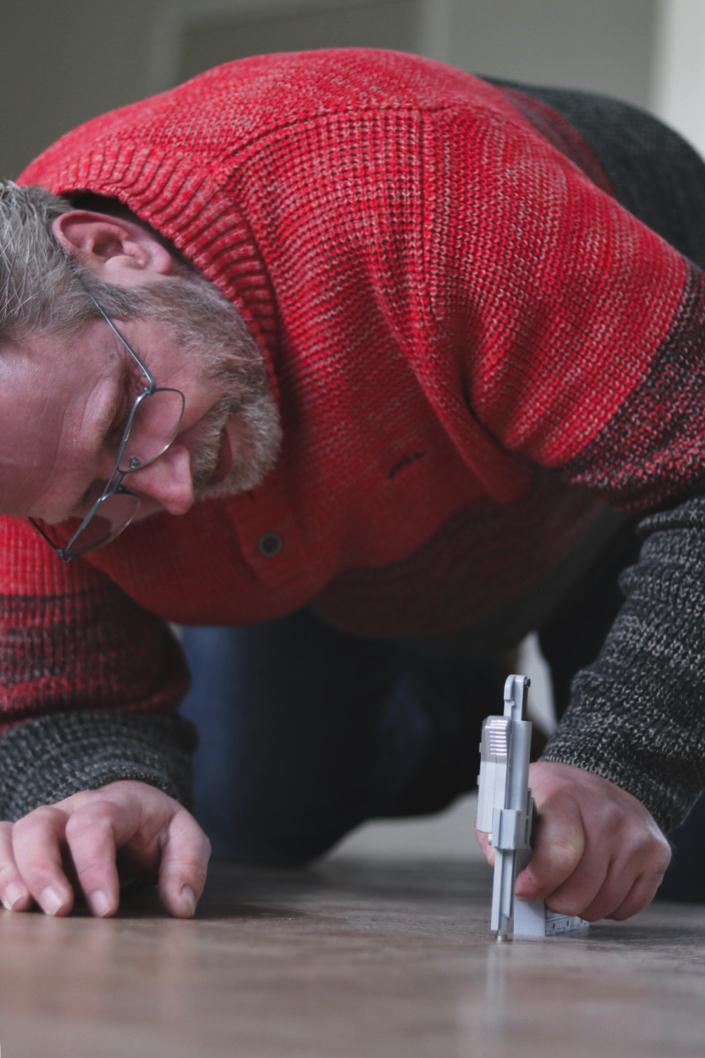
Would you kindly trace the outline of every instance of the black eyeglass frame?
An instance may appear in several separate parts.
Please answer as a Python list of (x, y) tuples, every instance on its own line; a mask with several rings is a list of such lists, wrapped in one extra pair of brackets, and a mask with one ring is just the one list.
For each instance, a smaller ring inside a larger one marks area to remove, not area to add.
[[(169, 387), (159, 387), (151, 371), (90, 292), (86, 290), (87, 295), (102, 318), (123, 346), (130, 354), (147, 380), (147, 386), (134, 398), (118, 447), (113, 471), (100, 495), (92, 505), (64, 547), (55, 544), (39, 523), (30, 516), (30, 522), (63, 561), (69, 563), (81, 555), (100, 548), (113, 540), (129, 526), (140, 510), (141, 502), (139, 497), (123, 486), (122, 482), (128, 474), (149, 466), (164, 454), (174, 442), (182, 420), (185, 403), (185, 396), (180, 390)], [(173, 435), (160, 451), (147, 461), (142, 463), (137, 457), (131, 457), (128, 468), (122, 469), (120, 464), (127, 445), (135, 418), (141, 404), (156, 392), (169, 392), (177, 394), (181, 401), (181, 410), (174, 427)], [(134, 498), (134, 508), (132, 513), (116, 531), (97, 544), (75, 551), (76, 542), (91, 522), (102, 505), (114, 495), (128, 495)]]

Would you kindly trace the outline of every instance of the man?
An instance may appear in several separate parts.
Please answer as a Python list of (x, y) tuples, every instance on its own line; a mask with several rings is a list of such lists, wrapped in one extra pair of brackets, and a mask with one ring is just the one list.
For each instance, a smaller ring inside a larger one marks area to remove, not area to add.
[(321, 854), (362, 819), (438, 810), (474, 783), (479, 719), (496, 705), (506, 653), (532, 628), (539, 630), (564, 718), (530, 776), (542, 817), (533, 861), (517, 881), (517, 893), (589, 919), (631, 916), (652, 899), (670, 859), (667, 838), (705, 785), (705, 730), (699, 669), (704, 650), (703, 540), (705, 281), (696, 261), (703, 245), (704, 167), (687, 145), (648, 116), (606, 99), (490, 84), (421, 57), (355, 49), (256, 57), (217, 68), (170, 92), (91, 121), (50, 146), (1, 197), (4, 306), (0, 315), (3, 707), (0, 897), (8, 908), (66, 914), (81, 893), (97, 915), (116, 911), (121, 879), (140, 869), (157, 874), (164, 906), (174, 915), (191, 915), (204, 883), (210, 843), (188, 810), (192, 726), (174, 711), (187, 686), (181, 654), (167, 624), (224, 626), (185, 633), (196, 684), (187, 708), (202, 724), (205, 758), (197, 786), (197, 813), (222, 854), (250, 862), (299, 863)]

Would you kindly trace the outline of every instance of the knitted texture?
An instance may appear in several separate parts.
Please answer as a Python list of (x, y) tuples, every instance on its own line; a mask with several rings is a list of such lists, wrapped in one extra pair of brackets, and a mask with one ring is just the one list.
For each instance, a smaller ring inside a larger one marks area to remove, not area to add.
[(3, 819), (15, 821), (40, 804), (52, 804), (82, 789), (94, 789), (118, 780), (137, 780), (155, 786), (188, 807), (191, 799), (191, 758), (197, 742), (193, 725), (178, 716), (141, 716), (125, 714), (91, 712), (55, 714), (18, 725), (4, 735), (0, 748), (0, 813)]
[[(652, 123), (643, 167), (626, 180), (621, 139), (635, 112), (600, 100), (599, 134), (586, 135), (588, 104), (575, 96), (543, 97), (490, 84), (421, 57), (354, 49), (257, 57), (218, 67), (169, 92), (98, 118), (63, 137), (28, 167), (21, 179), (67, 194), (86, 191), (118, 198), (165, 237), (237, 306), (258, 342), (282, 416), (285, 439), (279, 464), (258, 489), (227, 501), (202, 503), (182, 518), (155, 517), (133, 527), (107, 548), (64, 568), (26, 525), (3, 519), (0, 588), (4, 594), (0, 646), (12, 674), (3, 687), (5, 719), (122, 707), (156, 712), (175, 707), (183, 676), (150, 615), (188, 623), (252, 623), (283, 615), (310, 601), (345, 628), (373, 635), (456, 638), (484, 650), (511, 644), (543, 617), (619, 525), (618, 509), (635, 513), (655, 509), (700, 486), (705, 466), (703, 438), (705, 283), (678, 237), (661, 183), (650, 193), (648, 160), (666, 146), (671, 184), (686, 183), (701, 216), (704, 169), (679, 140)], [(664, 821), (685, 810), (701, 778), (675, 770), (668, 753), (660, 759), (661, 794), (650, 788), (648, 806)], [(581, 720), (572, 719), (554, 758), (599, 766)], [(645, 789), (644, 764), (632, 740), (620, 774), (627, 789)], [(605, 732), (625, 721), (618, 694), (592, 702)], [(705, 748), (705, 723), (699, 718), (690, 762)], [(284, 544), (275, 554), (259, 545), (273, 531)], [(656, 218), (666, 216), (659, 235), (636, 217)], [(641, 687), (646, 712), (656, 705)]]
[(619, 580), (627, 599), (595, 663), (578, 674), (573, 682), (571, 706), (543, 755), (544, 760), (576, 764), (623, 786), (654, 810), (658, 821), (668, 830), (681, 819), (688, 792), (705, 788), (705, 753), (702, 739), (703, 705), (702, 673), (705, 662), (705, 499), (697, 496), (669, 510), (644, 519), (639, 530), (645, 538), (638, 566), (627, 569)]

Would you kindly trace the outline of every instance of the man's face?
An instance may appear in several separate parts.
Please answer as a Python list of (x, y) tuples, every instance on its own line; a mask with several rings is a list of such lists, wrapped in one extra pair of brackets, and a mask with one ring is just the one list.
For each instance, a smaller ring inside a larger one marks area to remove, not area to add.
[[(0, 345), (0, 504), (3, 514), (37, 517), (53, 524), (84, 513), (98, 495), (113, 470), (116, 450), (133, 395), (143, 387), (131, 357), (103, 320), (90, 320), (71, 338), (37, 334)], [(236, 345), (237, 327), (233, 327), (233, 349), (226, 348), (227, 319), (213, 320), (212, 304), (199, 307), (199, 290), (189, 290), (188, 305), (169, 304), (170, 325), (152, 317), (116, 321), (121, 332), (149, 367), (159, 386), (180, 389), (186, 398), (183, 419), (174, 445), (150, 466), (128, 475), (123, 484), (142, 499), (141, 518), (160, 510), (184, 515), (197, 499), (226, 495), (257, 484), (274, 462), (279, 438), (278, 418), (270, 393), (258, 381), (249, 386), (240, 368), (243, 350)], [(148, 284), (155, 298), (170, 284), (184, 284), (182, 279)], [(232, 309), (223, 302), (225, 316)]]

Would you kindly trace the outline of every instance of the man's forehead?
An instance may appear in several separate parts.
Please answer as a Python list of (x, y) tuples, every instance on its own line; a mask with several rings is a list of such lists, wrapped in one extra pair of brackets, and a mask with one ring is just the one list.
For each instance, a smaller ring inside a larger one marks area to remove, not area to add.
[(44, 388), (36, 362), (36, 357), (30, 354), (28, 343), (0, 341), (0, 513), (21, 516), (27, 507), (36, 500), (46, 486), (46, 472), (44, 468), (49, 460), (52, 446), (51, 437), (56, 431), (55, 415), (52, 411), (51, 390)]
[(37, 333), (0, 340), (0, 406), (5, 411), (14, 404), (23, 401), (27, 409), (44, 399), (50, 399), (56, 392), (56, 383), (61, 356), (57, 343), (46, 335)]
[(82, 384), (92, 385), (96, 379), (113, 371), (119, 358), (118, 349), (109, 332), (98, 320), (91, 319), (69, 332), (36, 331), (0, 340), (0, 379), (7, 377), (8, 383), (16, 389), (37, 385), (44, 379), (48, 382), (47, 389), (51, 391), (66, 378), (68, 388), (74, 388)]
[(85, 366), (81, 342), (70, 347), (67, 340), (44, 334), (0, 342), (0, 513), (22, 516), (31, 513), (44, 514), (37, 507), (53, 496), (54, 480), (62, 466), (70, 469), (72, 441), (79, 437), (92, 395), (100, 386), (103, 372)]

